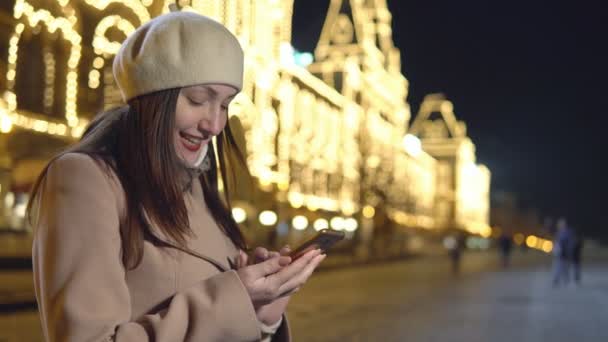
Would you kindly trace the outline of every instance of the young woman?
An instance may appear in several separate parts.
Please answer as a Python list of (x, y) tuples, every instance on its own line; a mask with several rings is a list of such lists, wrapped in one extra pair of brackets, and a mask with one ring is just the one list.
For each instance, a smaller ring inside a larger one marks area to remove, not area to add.
[[(254, 262), (248, 262), (244, 238), (230, 213), (229, 201), (223, 201), (218, 191), (218, 168), (225, 181), (227, 172), (243, 161), (227, 123), (227, 109), (230, 102), (241, 89), (243, 74), (243, 52), (236, 38), (222, 25), (204, 16), (185, 12), (173, 12), (158, 17), (139, 28), (125, 40), (114, 61), (114, 75), (127, 106), (100, 114), (89, 126), (80, 142), (52, 160), (34, 186), (29, 213), (36, 230), (33, 251), (35, 287), (45, 338), (49, 341), (218, 341), (290, 340), (287, 323), (283, 317), (290, 295), (301, 287), (325, 256), (316, 250), (293, 262), (286, 256), (287, 248), (278, 253), (256, 248)], [(213, 152), (212, 137), (217, 141), (218, 161)]]

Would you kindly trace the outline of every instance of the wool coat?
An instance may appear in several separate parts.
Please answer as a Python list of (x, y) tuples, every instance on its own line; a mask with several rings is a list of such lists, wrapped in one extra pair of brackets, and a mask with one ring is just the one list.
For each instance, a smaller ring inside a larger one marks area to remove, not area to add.
[[(144, 238), (142, 262), (134, 269), (125, 269), (122, 260), (120, 227), (126, 216), (125, 193), (115, 174), (87, 155), (78, 153), (68, 153), (52, 162), (41, 188), (36, 217), (33, 251), (34, 282), (44, 335), (47, 341), (59, 342), (76, 341), (145, 341), (168, 342), (191, 341), (258, 341), (262, 338), (261, 327), (249, 296), (234, 268), (239, 250), (214, 221), (205, 203), (200, 182), (195, 178), (190, 191), (183, 192), (192, 234), (187, 240), (187, 248), (181, 248), (152, 224), (150, 237)], [(284, 320), (272, 338), (273, 341), (290, 341), (288, 322)]]

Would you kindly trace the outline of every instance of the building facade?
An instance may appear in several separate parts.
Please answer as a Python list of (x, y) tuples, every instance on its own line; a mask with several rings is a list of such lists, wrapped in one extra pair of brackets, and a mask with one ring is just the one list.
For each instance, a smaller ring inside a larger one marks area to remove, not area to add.
[[(183, 10), (205, 14), (225, 24), (239, 39), (245, 52), (245, 77), (243, 90), (231, 104), (229, 118), (241, 136), (239, 140), (254, 180), (236, 184), (234, 217), (249, 229), (247, 234), (253, 239), (297, 239), (324, 227), (346, 230), (353, 244), (366, 245), (385, 227), (390, 226), (389, 235), (405, 231), (439, 231), (452, 227), (483, 235), (489, 228), (489, 170), (475, 163), (475, 145), (466, 135), (463, 124), (450, 117), (451, 102), (428, 97), (412, 126), (410, 107), (407, 101), (409, 83), (401, 71), (400, 51), (393, 45), (390, 13), (384, 0), (331, 0), (312, 64), (304, 66), (297, 62), (291, 42), (293, 0), (181, 0), (177, 2)], [(27, 193), (37, 174), (54, 153), (79, 138), (90, 119), (101, 109), (119, 105), (121, 100), (112, 77), (112, 60), (124, 38), (137, 27), (154, 17), (166, 12), (172, 0), (13, 0), (1, 2), (0, 11), (0, 226), (13, 229), (21, 228)], [(447, 128), (440, 135), (428, 116), (435, 112), (442, 113)]]

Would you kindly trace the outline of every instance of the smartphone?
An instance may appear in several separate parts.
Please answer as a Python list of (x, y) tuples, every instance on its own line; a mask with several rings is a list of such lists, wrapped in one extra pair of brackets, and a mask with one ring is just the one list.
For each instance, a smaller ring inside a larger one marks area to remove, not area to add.
[(316, 235), (309, 240), (305, 242), (296, 249), (289, 254), (293, 261), (310, 251), (319, 248), (324, 253), (336, 243), (343, 239), (345, 236), (344, 232), (326, 229), (322, 229), (324, 230), (319, 231)]

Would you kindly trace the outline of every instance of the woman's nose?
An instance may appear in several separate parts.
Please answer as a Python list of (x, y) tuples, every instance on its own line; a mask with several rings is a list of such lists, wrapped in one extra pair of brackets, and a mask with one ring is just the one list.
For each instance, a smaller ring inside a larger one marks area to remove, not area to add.
[(205, 133), (210, 135), (215, 136), (219, 135), (224, 128), (222, 114), (220, 107), (216, 108), (215, 109), (215, 105), (199, 122), (199, 130)]

